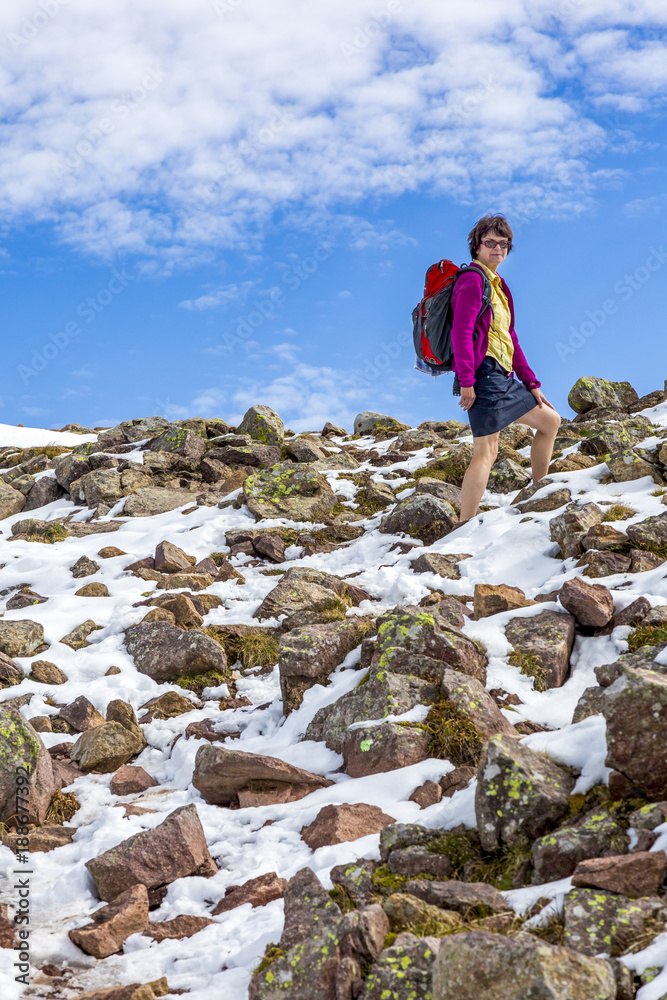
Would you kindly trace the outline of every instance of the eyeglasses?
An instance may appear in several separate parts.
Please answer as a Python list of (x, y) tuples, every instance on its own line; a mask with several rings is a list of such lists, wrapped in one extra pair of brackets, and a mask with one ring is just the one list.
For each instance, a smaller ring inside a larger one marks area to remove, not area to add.
[(508, 249), (510, 245), (510, 241), (508, 240), (497, 241), (488, 239), (490, 240), (483, 240), (482, 245), (490, 249), (497, 247), (501, 249)]

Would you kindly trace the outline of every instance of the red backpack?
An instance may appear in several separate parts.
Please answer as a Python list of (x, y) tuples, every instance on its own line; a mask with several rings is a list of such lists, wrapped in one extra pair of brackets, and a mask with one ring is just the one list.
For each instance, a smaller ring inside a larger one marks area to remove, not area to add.
[(444, 259), (428, 268), (426, 273), (424, 295), (412, 313), (414, 346), (417, 357), (416, 369), (433, 375), (452, 371), (454, 359), (451, 338), (453, 315), (451, 303), (452, 290), (459, 275), (469, 270), (474, 270), (483, 278), (482, 302), (477, 319), (491, 304), (491, 284), (484, 270), (474, 263), (458, 267), (449, 259)]

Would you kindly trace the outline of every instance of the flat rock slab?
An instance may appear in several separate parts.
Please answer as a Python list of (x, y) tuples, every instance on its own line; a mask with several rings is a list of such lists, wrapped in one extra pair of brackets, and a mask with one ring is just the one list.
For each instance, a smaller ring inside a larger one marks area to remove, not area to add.
[(523, 591), (519, 588), (506, 585), (476, 584), (474, 590), (473, 606), (475, 618), (479, 619), (503, 612), (533, 605), (534, 601), (527, 599)]
[(148, 788), (157, 786), (158, 782), (141, 766), (124, 765), (117, 770), (110, 782), (110, 790), (112, 794), (121, 796), (132, 794), (140, 793), (147, 790)]
[(330, 786), (334, 782), (319, 775), (286, 763), (281, 759), (210, 745), (200, 747), (197, 753), (192, 781), (194, 786), (208, 802), (222, 806), (230, 806), (238, 803), (242, 807), (296, 801), (318, 789)]
[(214, 916), (218, 915), (249, 902), (253, 908), (263, 906), (272, 901), (283, 897), (288, 881), (279, 877), (274, 871), (252, 879), (241, 885), (228, 886), (223, 897), (212, 912)]
[(543, 1000), (616, 1000), (616, 982), (612, 967), (608, 962), (583, 956), (564, 947), (554, 947), (527, 937), (521, 940), (484, 932), (472, 932), (447, 936), (442, 939), (433, 972), (433, 1000), (506, 1000), (527, 1000), (534, 997)]
[(472, 557), (468, 554), (454, 554), (424, 553), (411, 562), (411, 568), (414, 573), (433, 573), (447, 579), (456, 580), (460, 579), (460, 574), (458, 563)]
[(509, 906), (502, 894), (492, 886), (484, 883), (468, 883), (455, 880), (441, 881), (420, 880), (408, 882), (405, 888), (406, 892), (432, 905), (464, 915), (469, 914), (471, 910), (482, 915), (508, 912)]
[(121, 893), (109, 904), (95, 911), (91, 923), (69, 931), (70, 940), (84, 952), (98, 959), (103, 959), (121, 950), (123, 942), (132, 934), (142, 932), (148, 924), (149, 901), (146, 887), (142, 883), (132, 886)]
[(286, 462), (278, 464), (249, 476), (243, 484), (243, 498), (250, 512), (258, 521), (264, 518), (286, 517), (292, 520), (329, 522), (336, 502), (335, 496), (328, 481), (322, 473), (301, 464)]
[(572, 879), (572, 885), (576, 887), (598, 888), (630, 897), (639, 897), (656, 895), (661, 891), (667, 863), (667, 858), (663, 850), (652, 852), (640, 852), (632, 854), (592, 859), (581, 861), (577, 866)]
[(196, 495), (188, 490), (184, 489), (172, 489), (157, 487), (141, 487), (127, 497), (123, 510), (123, 517), (146, 517), (169, 512), (187, 504), (196, 504)]
[(144, 936), (149, 937), (159, 943), (164, 940), (188, 939), (216, 922), (206, 917), (184, 914), (167, 921), (150, 922), (143, 932)]
[[(56, 824), (51, 824), (30, 830), (28, 837), (30, 853), (47, 852), (68, 844), (72, 842), (77, 829), (73, 827), (67, 827)], [(19, 836), (14, 831), (10, 830), (3, 835), (2, 843), (16, 853), (24, 848), (19, 848)]]
[(350, 804), (344, 803), (339, 805), (329, 805), (322, 808), (313, 822), (301, 829), (301, 837), (313, 851), (324, 846), (357, 840), (361, 837), (376, 833), (395, 822), (394, 818), (383, 812), (379, 807), (360, 803)]
[(191, 804), (179, 808), (169, 814), (165, 820), (155, 828), (138, 833), (85, 864), (93, 879), (100, 898), (108, 901), (114, 899), (129, 885), (142, 883), (149, 890), (168, 885), (176, 879), (190, 875), (209, 877), (217, 872), (217, 867), (209, 853), (204, 834), (195, 805)]

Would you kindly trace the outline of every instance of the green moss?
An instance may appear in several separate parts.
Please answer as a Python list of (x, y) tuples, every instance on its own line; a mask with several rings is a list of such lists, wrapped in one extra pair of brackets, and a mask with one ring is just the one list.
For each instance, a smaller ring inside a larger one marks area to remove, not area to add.
[(430, 735), (428, 755), (440, 759), (447, 759), (457, 766), (467, 765), (478, 766), (483, 744), (482, 737), (470, 719), (458, 711), (450, 700), (443, 700), (432, 705), (422, 726)]
[(342, 620), (346, 619), (348, 607), (351, 606), (339, 597), (335, 597), (319, 606), (316, 613), (322, 622), (325, 623)]
[(643, 625), (639, 625), (632, 631), (628, 637), (628, 644), (629, 652), (634, 652), (643, 646), (655, 646), (663, 642), (667, 642), (667, 625), (657, 626)]
[(64, 540), (69, 537), (68, 533), (62, 524), (54, 522), (48, 526), (48, 527), (41, 536), (41, 539), (51, 544)]
[(526, 841), (511, 847), (504, 847), (494, 852), (485, 851), (481, 846), (477, 832), (459, 827), (453, 830), (445, 831), (435, 840), (429, 843), (428, 850), (432, 852), (447, 855), (452, 865), (453, 871), (452, 878), (470, 882), (484, 882), (490, 884), (503, 891), (514, 887), (515, 881), (532, 857), (530, 844)]
[(66, 793), (59, 790), (54, 795), (51, 801), (46, 814), (46, 822), (54, 824), (62, 824), (70, 820), (80, 806), (80, 801), (74, 793)]
[(469, 831), (452, 830), (443, 832), (439, 837), (429, 843), (428, 848), (430, 852), (447, 856), (452, 864), (455, 879), (463, 876), (464, 869), (468, 863), (480, 858), (481, 849), (477, 837), (473, 838)]
[(275, 636), (258, 634), (251, 634), (243, 636), (229, 635), (213, 626), (208, 626), (202, 630), (217, 641), (224, 648), (229, 664), (235, 663), (238, 659), (244, 669), (250, 669), (257, 666), (267, 666), (276, 663), (278, 658), (279, 641)]
[(399, 892), (403, 890), (408, 881), (412, 881), (416, 880), (420, 881), (425, 880), (430, 881), (434, 880), (434, 876), (424, 873), (412, 876), (406, 876), (393, 873), (386, 863), (378, 866), (374, 871), (372, 875), (372, 884), (377, 894), (382, 897), (387, 897), (395, 892)]
[(212, 670), (204, 673), (191, 675), (178, 678), (174, 683), (183, 689), (194, 692), (199, 698), (206, 687), (216, 687), (228, 681), (230, 676), (215, 670)]
[(330, 897), (339, 907), (344, 914), (357, 909), (357, 905), (349, 893), (343, 885), (335, 884), (329, 892)]
[(258, 966), (252, 971), (252, 976), (255, 976), (266, 970), (272, 963), (279, 959), (284, 958), (286, 953), (276, 944), (270, 943), (266, 947), (263, 957)]
[(523, 675), (529, 676), (533, 678), (533, 686), (535, 691), (542, 692), (548, 690), (548, 683), (546, 673), (542, 665), (536, 657), (530, 654), (514, 651), (508, 658), (509, 664), (519, 669)]
[(603, 522), (612, 522), (627, 519), (634, 516), (638, 512), (622, 504), (614, 504), (608, 508), (603, 517)]
[(369, 491), (365, 488), (361, 488), (355, 493), (354, 501), (357, 505), (356, 512), (370, 517), (385, 509), (385, 505), (375, 500), (369, 495)]

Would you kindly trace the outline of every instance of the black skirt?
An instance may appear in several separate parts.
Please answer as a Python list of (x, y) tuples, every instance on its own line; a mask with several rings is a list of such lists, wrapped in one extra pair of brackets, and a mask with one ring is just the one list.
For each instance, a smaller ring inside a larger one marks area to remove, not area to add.
[(493, 356), (487, 355), (476, 370), (474, 387), (476, 395), (475, 401), (467, 412), (474, 437), (489, 435), (498, 432), (534, 408), (537, 404), (534, 396), (525, 386), (506, 371)]

